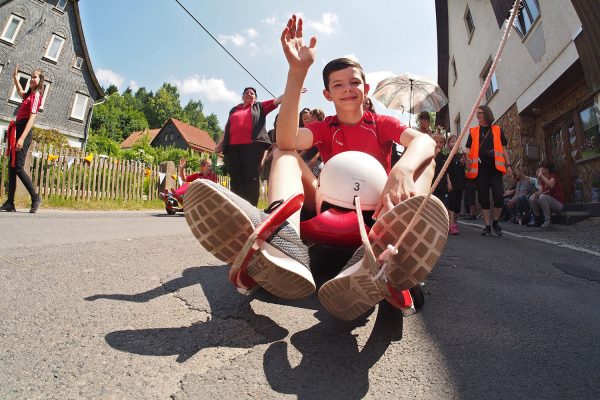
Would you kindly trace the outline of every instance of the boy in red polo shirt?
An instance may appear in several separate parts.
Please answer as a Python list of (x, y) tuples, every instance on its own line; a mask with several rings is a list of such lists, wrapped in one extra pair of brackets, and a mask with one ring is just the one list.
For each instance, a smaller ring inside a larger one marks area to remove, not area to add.
[[(429, 191), (434, 173), (434, 159), (435, 142), (427, 135), (406, 127), (395, 118), (363, 111), (363, 101), (369, 89), (362, 68), (358, 63), (348, 59), (332, 60), (323, 70), (325, 99), (334, 103), (337, 115), (298, 128), (299, 101), (305, 77), (315, 58), (316, 38), (312, 38), (309, 45), (304, 45), (301, 21), (292, 16), (282, 34), (281, 43), (290, 68), (277, 122), (277, 148), (274, 152), (269, 181), (269, 202), (275, 205), (278, 199), (287, 199), (298, 193), (304, 193), (304, 208), (310, 212), (316, 209), (317, 178), (297, 153), (316, 145), (325, 163), (336, 154), (353, 150), (369, 154), (379, 161), (389, 175), (374, 213), (375, 222), (369, 235), (369, 241), (376, 257), (380, 256), (388, 245), (395, 244), (406, 225)], [(327, 310), (337, 317), (346, 320), (357, 318), (384, 298), (393, 300), (394, 294), (420, 283), (436, 263), (447, 238), (448, 216), (444, 206), (437, 198), (431, 197), (418, 223), (407, 240), (409, 249), (392, 256), (383, 270), (371, 257), (364, 257), (365, 250), (361, 247), (338, 276), (323, 285), (319, 292), (319, 298)], [(187, 196), (194, 196), (192, 207), (195, 215), (186, 213), (186, 219), (196, 237), (217, 258), (227, 261), (236, 258), (229, 253), (239, 252), (252, 231), (264, 218), (236, 196), (220, 187), (196, 181), (191, 186)], [(302, 243), (299, 239), (300, 211), (296, 211), (282, 226), (285, 234), (276, 233), (262, 244), (248, 264), (247, 274), (260, 285), (280, 297), (297, 298), (309, 295), (315, 288)], [(393, 141), (401, 144), (407, 148), (400, 161), (392, 169), (390, 160)], [(229, 235), (221, 234), (225, 224), (244, 227), (246, 233), (238, 228)], [(222, 221), (219, 228), (208, 227), (202, 220)], [(224, 210), (213, 210), (215, 204), (226, 204)], [(285, 245), (277, 246), (276, 240), (286, 239)], [(248, 218), (252, 223), (243, 223)]]

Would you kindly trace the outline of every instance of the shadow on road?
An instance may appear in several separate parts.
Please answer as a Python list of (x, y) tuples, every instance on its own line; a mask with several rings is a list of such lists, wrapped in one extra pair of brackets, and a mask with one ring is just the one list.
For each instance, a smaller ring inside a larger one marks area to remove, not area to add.
[(366, 317), (357, 321), (343, 322), (335, 320), (322, 310), (317, 311), (315, 315), (321, 322), (306, 330), (291, 335), (291, 344), (303, 355), (299, 366), (292, 367), (288, 357), (287, 343), (282, 341), (271, 344), (264, 354), (263, 363), (266, 377), (272, 389), (280, 393), (297, 395), (299, 399), (335, 398), (352, 399), (361, 399), (369, 392), (369, 370), (383, 355), (391, 343), (402, 338), (403, 321), (401, 314), (387, 306), (379, 306), (377, 317), (371, 334), (361, 351), (356, 339), (352, 333), (353, 329), (366, 323)]
[[(197, 296), (200, 303), (207, 301), (205, 307), (187, 304), (193, 308), (201, 309), (211, 314), (212, 318), (188, 326), (172, 328), (158, 328), (115, 331), (106, 335), (106, 342), (115, 349), (135, 354), (161, 356), (177, 355), (177, 362), (184, 362), (204, 348), (215, 347), (250, 348), (260, 344), (272, 343), (263, 356), (263, 364), (266, 377), (273, 390), (282, 393), (297, 394), (299, 398), (316, 398), (341, 397), (351, 399), (364, 397), (369, 388), (368, 371), (382, 356), (391, 343), (402, 338), (403, 321), (401, 313), (385, 305), (379, 307), (372, 332), (362, 351), (352, 331), (368, 322), (369, 314), (356, 321), (347, 322), (339, 321), (323, 310), (316, 295), (300, 300), (293, 301), (279, 299), (262, 290), (249, 297), (239, 295), (231, 286), (227, 278), (228, 267), (224, 265), (216, 267), (195, 267), (184, 270), (182, 275), (148, 291), (134, 294), (97, 294), (84, 299), (88, 301), (103, 299), (141, 303), (198, 284), (203, 288), (204, 296)], [(275, 304), (284, 304), (316, 311), (315, 315), (320, 321), (310, 328), (293, 334), (290, 339), (291, 343), (302, 355), (302, 362), (292, 369), (287, 352), (287, 343), (283, 341), (288, 335), (288, 331), (266, 316), (256, 314), (250, 305), (253, 299)], [(340, 258), (330, 260), (323, 258), (321, 270), (315, 272), (315, 279), (319, 285), (339, 271)]]
[(217, 267), (195, 267), (184, 270), (181, 277), (171, 280), (156, 288), (136, 294), (97, 294), (84, 299), (90, 301), (104, 299), (142, 303), (193, 285), (200, 284), (208, 304), (205, 311), (214, 316), (205, 322), (199, 322), (186, 327), (127, 330), (112, 332), (105, 336), (107, 343), (115, 349), (135, 354), (160, 356), (177, 355), (177, 362), (184, 362), (202, 349), (212, 347), (250, 348), (255, 346), (283, 339), (288, 335), (288, 331), (280, 326), (268, 317), (256, 314), (250, 306), (251, 299), (237, 294), (231, 287), (226, 277), (228, 266)]

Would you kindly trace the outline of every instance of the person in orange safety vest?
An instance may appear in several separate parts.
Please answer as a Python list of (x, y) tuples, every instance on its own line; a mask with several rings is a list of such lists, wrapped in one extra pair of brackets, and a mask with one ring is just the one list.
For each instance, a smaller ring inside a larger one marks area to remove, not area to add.
[[(477, 110), (476, 114), (479, 126), (470, 128), (470, 135), (466, 144), (467, 150), (467, 161), (466, 178), (476, 179), (479, 203), (481, 207), (485, 226), (481, 235), (488, 236), (502, 236), (502, 230), (498, 222), (503, 207), (503, 175), (508, 171), (512, 176), (512, 169), (508, 155), (505, 148), (508, 142), (501, 129), (498, 125), (492, 125), (494, 118), (492, 111), (488, 106), (482, 105)], [(493, 196), (493, 213), (490, 209), (490, 188)]]

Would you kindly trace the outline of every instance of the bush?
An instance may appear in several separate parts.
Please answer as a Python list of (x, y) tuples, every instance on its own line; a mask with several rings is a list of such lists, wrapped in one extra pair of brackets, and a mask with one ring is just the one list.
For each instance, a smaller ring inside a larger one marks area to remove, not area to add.
[(39, 144), (44, 144), (51, 145), (53, 148), (58, 149), (69, 145), (68, 141), (64, 135), (58, 131), (53, 129), (49, 130), (40, 128), (34, 126), (32, 129), (32, 139)]

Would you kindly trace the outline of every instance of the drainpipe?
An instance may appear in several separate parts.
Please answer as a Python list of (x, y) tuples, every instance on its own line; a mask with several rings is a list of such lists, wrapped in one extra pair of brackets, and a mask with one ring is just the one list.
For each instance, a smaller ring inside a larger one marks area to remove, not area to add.
[(87, 143), (89, 133), (89, 129), (90, 127), (93, 114), (94, 107), (97, 105), (103, 104), (107, 99), (110, 95), (109, 96), (103, 97), (100, 101), (93, 103), (89, 114), (88, 115), (84, 132), (84, 142), (82, 147), (82, 151), (85, 152), (85, 150)]

